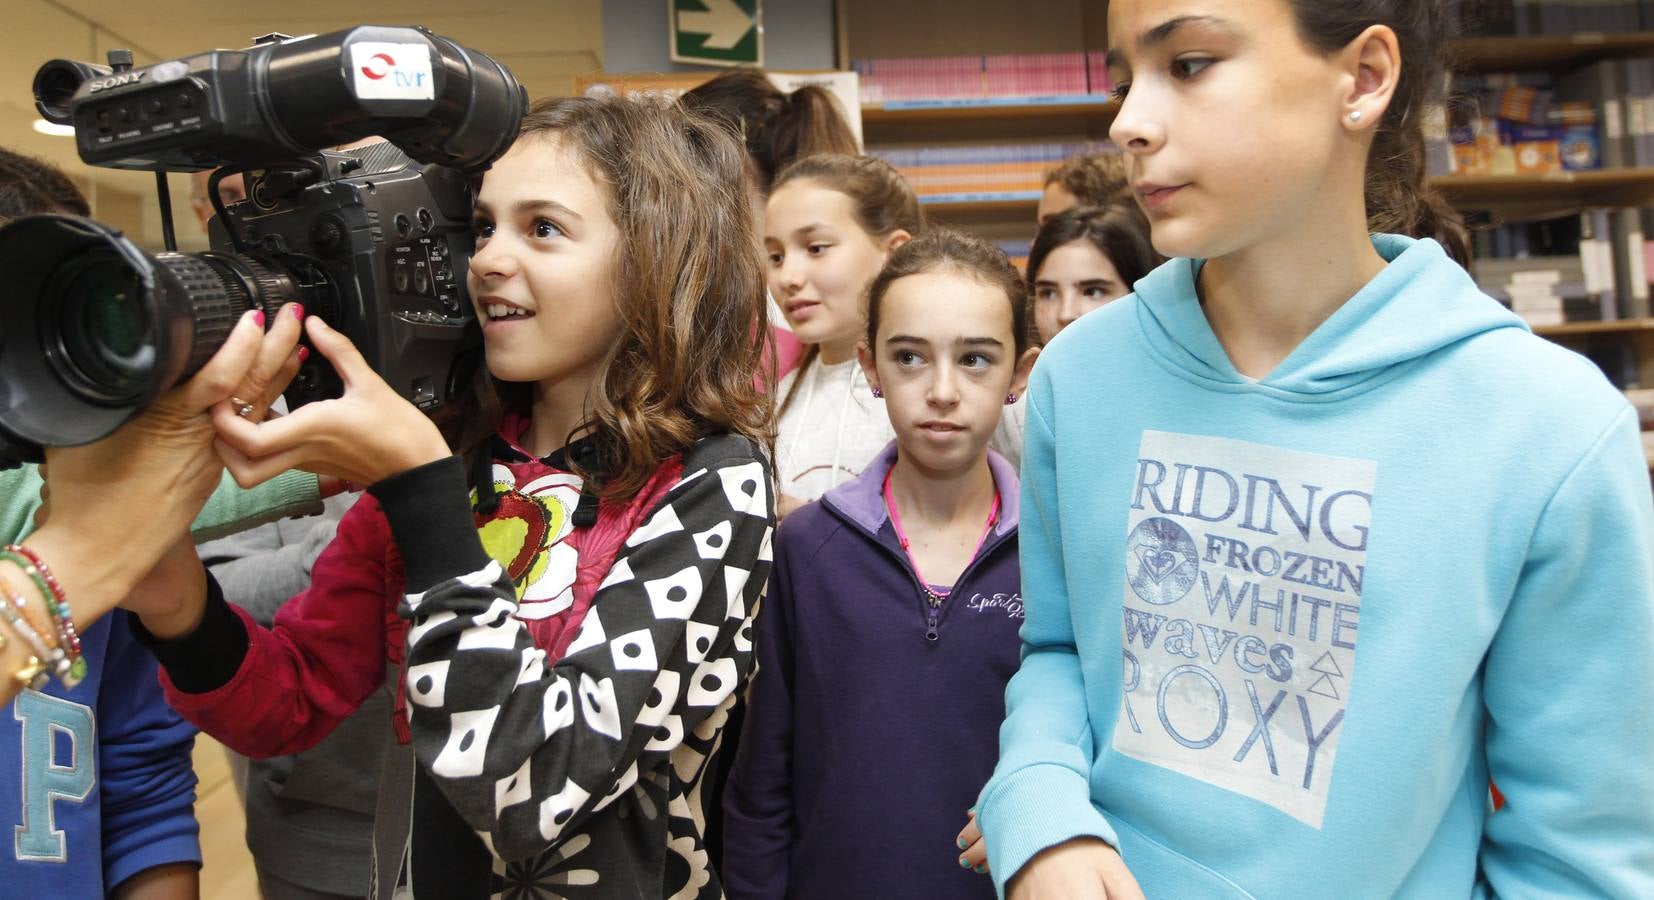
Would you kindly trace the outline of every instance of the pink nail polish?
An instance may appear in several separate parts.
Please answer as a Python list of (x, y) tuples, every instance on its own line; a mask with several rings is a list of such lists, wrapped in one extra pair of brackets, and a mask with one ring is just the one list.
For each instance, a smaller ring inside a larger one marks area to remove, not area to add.
[(298, 320), (302, 322), (304, 318), (305, 312), (304, 307), (300, 304), (294, 304), (291, 306), (294, 317)]
[(265, 313), (261, 310), (254, 310), (253, 317), (256, 325), (263, 329), (265, 323)]
[(307, 359), (309, 355), (308, 347), (300, 346), (297, 350), (297, 356), (299, 363), (303, 364)]

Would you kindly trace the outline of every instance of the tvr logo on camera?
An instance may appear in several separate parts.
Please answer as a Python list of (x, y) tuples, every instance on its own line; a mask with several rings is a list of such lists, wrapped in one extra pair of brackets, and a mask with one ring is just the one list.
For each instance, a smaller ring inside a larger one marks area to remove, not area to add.
[(354, 91), (358, 99), (425, 100), (434, 99), (434, 82), (429, 48), (422, 44), (375, 42), (358, 42), (350, 45), (350, 52)]

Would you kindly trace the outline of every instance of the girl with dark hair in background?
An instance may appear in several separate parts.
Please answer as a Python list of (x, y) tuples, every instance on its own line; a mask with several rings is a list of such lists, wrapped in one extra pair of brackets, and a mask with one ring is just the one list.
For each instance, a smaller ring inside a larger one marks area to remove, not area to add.
[(1027, 268), (1035, 326), (1042, 346), (1080, 317), (1131, 292), (1132, 286), (1162, 261), (1150, 243), (1148, 222), (1133, 200), (1132, 206), (1080, 207), (1057, 214), (1043, 224), (1031, 248)]

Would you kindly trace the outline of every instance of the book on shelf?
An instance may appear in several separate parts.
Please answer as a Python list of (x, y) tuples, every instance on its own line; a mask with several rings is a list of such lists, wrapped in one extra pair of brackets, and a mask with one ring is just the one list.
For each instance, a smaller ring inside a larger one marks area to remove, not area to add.
[(1113, 89), (1099, 53), (1072, 52), (1060, 53), (898, 58), (852, 59), (852, 69), (861, 76), (862, 102), (895, 105), (919, 103), (1012, 100), (1040, 102), (1077, 102), (1106, 97)]
[(1642, 223), (1642, 211), (1631, 207), (1606, 211), (1609, 225), (1609, 239), (1614, 282), (1622, 316), (1629, 318), (1647, 318), (1650, 314), (1650, 288), (1646, 263), (1647, 243)]

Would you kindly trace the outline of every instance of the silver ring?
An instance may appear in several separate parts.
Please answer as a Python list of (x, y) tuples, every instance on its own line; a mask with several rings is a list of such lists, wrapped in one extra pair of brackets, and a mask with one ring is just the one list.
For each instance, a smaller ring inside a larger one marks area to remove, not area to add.
[(247, 402), (232, 396), (229, 401), (235, 406), (235, 413), (238, 417), (245, 418), (251, 415), (255, 408), (253, 404)]

